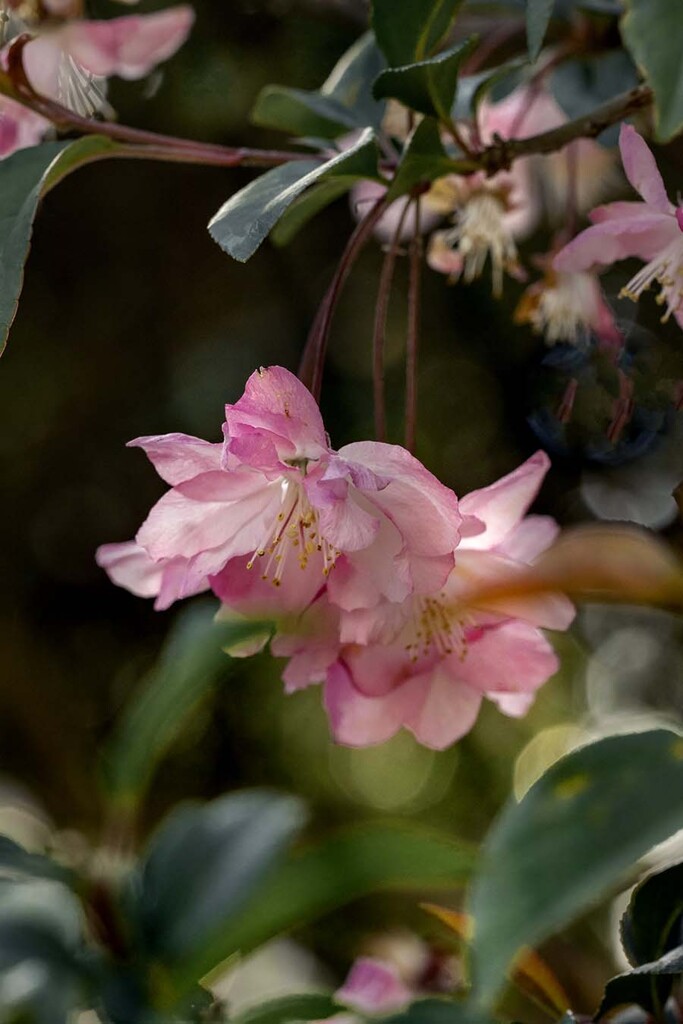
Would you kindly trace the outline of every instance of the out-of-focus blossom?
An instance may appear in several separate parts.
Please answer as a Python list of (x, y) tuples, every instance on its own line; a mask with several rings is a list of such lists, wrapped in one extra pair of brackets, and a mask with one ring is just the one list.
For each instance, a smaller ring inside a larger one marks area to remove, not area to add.
[[(24, 47), (22, 56), (29, 83), (39, 93), (62, 104), (77, 113), (88, 116), (106, 110), (106, 80), (113, 75), (132, 80), (142, 78), (160, 63), (174, 54), (187, 38), (194, 19), (193, 8), (183, 4), (147, 15), (132, 15), (101, 21), (78, 18), (80, 5), (63, 0), (49, 0), (47, 7), (49, 14), (61, 20), (37, 21), (15, 26), (21, 31), (29, 31), (34, 36)], [(18, 149), (37, 144), (50, 126), (50, 122), (17, 103), (3, 97), (0, 101), (0, 156), (6, 156)], [(6, 62), (6, 47), (0, 62)]]
[(622, 294), (636, 301), (651, 285), (657, 284), (661, 287), (657, 300), (665, 309), (663, 321), (674, 315), (683, 326), (683, 208), (670, 202), (653, 156), (643, 139), (631, 125), (622, 125), (619, 142), (624, 169), (630, 183), (642, 198), (642, 202), (615, 202), (595, 209), (591, 214), (592, 226), (583, 231), (555, 257), (554, 265), (557, 271), (574, 273), (610, 265), (618, 260), (635, 256), (647, 263), (622, 290)]
[(467, 606), (467, 590), (475, 583), (531, 561), (553, 541), (558, 527), (548, 517), (524, 516), (550, 464), (540, 452), (515, 471), (488, 488), (470, 494), (460, 501), (466, 524), (478, 523), (481, 528), (463, 537), (455, 553), (455, 567), (445, 584), (430, 595), (413, 595), (400, 604), (384, 603), (371, 610), (338, 612), (323, 603), (315, 610), (316, 621), (303, 619), (299, 634), (281, 638), (273, 653), (292, 656), (284, 675), (290, 690), (325, 678), (325, 705), (336, 740), (352, 747), (384, 742), (404, 726), (422, 743), (437, 750), (449, 746), (472, 728), (484, 696), (494, 701), (506, 715), (522, 715), (528, 710), (536, 690), (558, 669), (556, 654), (538, 627), (565, 630), (573, 617), (572, 605), (559, 595), (476, 609)]
[(393, 965), (372, 957), (360, 957), (354, 963), (342, 987), (335, 992), (336, 1001), (363, 1015), (387, 1014), (398, 1011), (411, 1001), (412, 994)]
[(540, 261), (544, 271), (543, 278), (526, 289), (515, 311), (515, 323), (529, 323), (536, 333), (543, 335), (547, 345), (553, 345), (560, 342), (576, 345), (589, 339), (592, 333), (608, 345), (620, 346), (623, 339), (617, 328), (612, 311), (605, 300), (597, 276), (590, 272), (562, 272), (553, 270), (551, 258)]
[(130, 443), (143, 448), (170, 489), (153, 508), (132, 544), (103, 546), (97, 558), (116, 583), (145, 596), (156, 595), (159, 608), (209, 585), (235, 611), (246, 614), (288, 613), (306, 608), (326, 585), (332, 569), (340, 563), (334, 598), (346, 608), (372, 607), (380, 600), (400, 601), (414, 591), (438, 586), (448, 577), (462, 522), (456, 497), (406, 451), (396, 446), (367, 442), (349, 445), (337, 452), (331, 449), (316, 402), (294, 375), (276, 366), (253, 373), (239, 402), (226, 406), (225, 440), (222, 446), (179, 434), (145, 437)]

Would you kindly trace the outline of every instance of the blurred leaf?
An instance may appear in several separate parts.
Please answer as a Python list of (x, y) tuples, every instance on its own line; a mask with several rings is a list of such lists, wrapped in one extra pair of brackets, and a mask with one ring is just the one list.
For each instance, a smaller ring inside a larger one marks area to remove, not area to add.
[(218, 682), (230, 672), (232, 665), (223, 650), (261, 634), (268, 625), (258, 621), (240, 620), (214, 622), (215, 607), (201, 603), (186, 608), (177, 618), (157, 664), (124, 713), (104, 753), (103, 764), (105, 781), (111, 799), (122, 808), (134, 806), (141, 798), (155, 767), (181, 732), (193, 710)]
[(290, 205), (305, 189), (327, 178), (344, 179), (350, 182), (377, 177), (377, 149), (374, 134), (370, 129), (363, 133), (353, 146), (327, 162), (306, 159), (285, 164), (266, 172), (229, 199), (209, 223), (209, 231), (216, 242), (232, 257), (242, 262), (250, 258)]
[(661, 1019), (661, 1011), (671, 992), (674, 977), (683, 971), (683, 947), (679, 947), (656, 963), (643, 965), (639, 968), (616, 976), (607, 983), (603, 997), (595, 1016), (596, 1020), (619, 1007), (631, 1005), (639, 1006), (648, 1013), (654, 1014), (657, 1019)]
[(508, 966), (523, 945), (535, 945), (606, 894), (624, 871), (655, 845), (678, 830), (683, 812), (683, 738), (664, 729), (637, 734), (611, 737), (582, 748), (559, 760), (534, 784), (519, 804), (510, 803), (493, 827), (485, 843), (480, 870), (473, 885), (471, 908), (476, 923), (472, 950), (475, 988), (480, 1005), (490, 1006), (502, 986)]
[(384, 1018), (382, 1024), (493, 1024), (492, 1020), (476, 1008), (466, 1002), (443, 998), (430, 998), (416, 1001), (405, 1010), (388, 1018)]
[(299, 995), (290, 995), (273, 999), (253, 1007), (231, 1018), (231, 1024), (289, 1024), (289, 1022), (326, 1020), (340, 1011), (340, 1007), (331, 996), (317, 993), (308, 993)]
[[(533, 950), (527, 948), (521, 950), (508, 973), (511, 982), (554, 1019), (561, 1017), (570, 1009), (570, 1001), (559, 980), (541, 957)], [(473, 920), (469, 914), (432, 904), (422, 904), (423, 908), (439, 920), (465, 944), (471, 942), (474, 933)]]
[(553, 10), (555, 0), (526, 0), (526, 15), (527, 37), (529, 56), (532, 62), (536, 60), (540, 53)]
[(16, 313), (23, 280), (23, 267), (28, 257), (34, 221), (41, 197), (69, 173), (84, 164), (113, 154), (121, 148), (110, 140), (94, 136), (74, 142), (51, 142), (21, 150), (0, 161), (0, 355), (3, 350)]
[(657, 959), (670, 948), (679, 944), (683, 937), (680, 932), (683, 909), (683, 863), (678, 863), (660, 871), (650, 874), (635, 887), (621, 922), (621, 937), (624, 950), (631, 964), (637, 966)]
[(353, 187), (353, 183), (344, 179), (336, 179), (332, 178), (319, 183), (311, 188), (292, 203), (273, 230), (271, 237), (272, 242), (278, 246), (286, 246), (309, 221), (330, 204)]
[(417, 185), (435, 180), (453, 171), (453, 162), (448, 156), (441, 141), (439, 127), (433, 118), (425, 118), (417, 126), (408, 139), (394, 178), (388, 191), (388, 195), (392, 200), (409, 192)]
[(462, 607), (491, 606), (511, 598), (532, 597), (560, 591), (578, 600), (680, 606), (683, 602), (683, 567), (671, 549), (650, 532), (635, 527), (610, 525), (585, 525), (568, 530), (531, 566), (521, 570), (501, 571), (495, 579), (473, 583), (461, 596)]
[(427, 833), (400, 825), (381, 824), (368, 826), (336, 835), (302, 851), (296, 852), (271, 876), (239, 916), (215, 935), (213, 943), (202, 955), (188, 964), (183, 976), (187, 983), (204, 975), (237, 951), (246, 954), (276, 936), (319, 917), (341, 905), (376, 891), (389, 890), (450, 889), (462, 885), (471, 873), (476, 856), (472, 847), (454, 841), (449, 837)]
[(472, 53), (477, 41), (475, 36), (467, 40), (436, 56), (420, 62), (401, 67), (390, 68), (382, 72), (377, 79), (373, 88), (373, 93), (377, 99), (395, 98), (409, 108), (429, 116), (433, 116), (450, 123), (452, 109), (456, 94), (461, 63)]
[(251, 114), (251, 119), (255, 125), (275, 128), (294, 135), (315, 136), (331, 139), (358, 126), (354, 115), (338, 101), (332, 97), (325, 96), (318, 92), (273, 85), (267, 85), (259, 94)]
[(372, 95), (372, 84), (387, 64), (372, 32), (365, 32), (346, 52), (337, 63), (321, 88), (322, 95), (332, 98), (341, 103), (355, 115), (357, 124), (361, 126), (369, 126), (379, 129), (384, 111), (384, 104), (377, 102)]
[(153, 838), (139, 868), (139, 873), (132, 878), (129, 890), (132, 911), (144, 938), (144, 947), (154, 957), (170, 963), (186, 957), (203, 957), (203, 947), (217, 929), (224, 930), (233, 918), (254, 895), (254, 891), (300, 829), (304, 820), (303, 804), (297, 799), (263, 791), (253, 791), (227, 795), (203, 806), (179, 807), (169, 816)]
[(655, 100), (655, 121), (657, 138), (663, 142), (669, 141), (683, 129), (683, 65), (681, 61), (680, 40), (683, 36), (683, 5), (675, 0), (626, 0), (625, 5), (626, 12), (621, 21), (621, 32), (624, 43), (635, 61), (644, 73), (648, 83), (653, 89)]
[(463, 0), (401, 0), (400, 5), (394, 0), (372, 0), (372, 26), (379, 46), (391, 67), (406, 65), (430, 56), (450, 27)]
[[(550, 85), (555, 99), (570, 120), (586, 114), (621, 92), (636, 87), (638, 83), (637, 70), (630, 56), (624, 50), (615, 50), (563, 62), (555, 69), (550, 77)], [(615, 125), (600, 136), (601, 141), (609, 146), (616, 143), (619, 127)]]
[(74, 882), (73, 873), (47, 856), (35, 853), (30, 853), (7, 836), (0, 835), (0, 875), (5, 874), (20, 876), (55, 880), (70, 884)]

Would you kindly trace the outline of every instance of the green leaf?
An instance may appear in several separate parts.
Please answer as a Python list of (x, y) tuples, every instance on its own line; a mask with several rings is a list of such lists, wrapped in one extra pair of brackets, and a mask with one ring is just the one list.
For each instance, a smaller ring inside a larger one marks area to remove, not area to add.
[(595, 1019), (601, 1019), (604, 1015), (621, 1006), (636, 1005), (660, 1018), (660, 1012), (671, 992), (674, 977), (683, 970), (683, 947), (680, 947), (656, 963), (643, 965), (639, 968), (616, 976), (607, 983), (600, 1005), (595, 1015)]
[(372, 95), (372, 84), (387, 64), (378, 46), (374, 34), (368, 31), (358, 39), (340, 59), (335, 66), (320, 90), (322, 95), (338, 101), (354, 114), (358, 127), (369, 126), (379, 129), (384, 111), (384, 104), (376, 102)]
[(0, 161), (0, 355), (4, 349), (10, 329), (16, 313), (23, 282), (23, 269), (29, 253), (34, 221), (41, 197), (67, 174), (86, 163), (114, 154), (121, 147), (107, 139), (95, 136), (73, 142), (52, 142), (21, 150)]
[(658, 959), (671, 945), (677, 945), (681, 937), (679, 932), (683, 910), (683, 863), (679, 863), (649, 875), (634, 889), (621, 922), (621, 937), (625, 952), (631, 964), (637, 966)]
[(453, 172), (453, 162), (446, 152), (441, 141), (438, 123), (434, 119), (425, 118), (418, 125), (408, 139), (395, 175), (387, 194), (391, 200), (409, 192), (418, 184), (430, 182)]
[(427, 833), (399, 825), (380, 824), (369, 826), (340, 834), (292, 855), (265, 883), (239, 916), (221, 930), (200, 957), (186, 965), (183, 976), (188, 985), (238, 951), (245, 954), (280, 934), (314, 919), (348, 902), (376, 891), (450, 889), (462, 885), (471, 873), (475, 860), (475, 850), (448, 837)]
[(73, 873), (47, 856), (29, 852), (7, 836), (0, 835), (0, 875), (7, 875), (26, 878), (41, 878), (62, 881), (66, 884), (72, 884), (74, 880)]
[(476, 36), (428, 60), (402, 67), (388, 69), (380, 74), (373, 88), (373, 94), (379, 99), (393, 97), (409, 108), (429, 116), (433, 116), (450, 123), (458, 84), (458, 78), (462, 62), (473, 50), (477, 41)]
[(272, 242), (278, 246), (286, 246), (306, 224), (321, 211), (353, 187), (353, 183), (345, 179), (331, 179), (323, 181), (314, 186), (296, 199), (286, 211), (274, 229), (271, 235)]
[(300, 829), (304, 820), (303, 804), (296, 799), (262, 791), (253, 791), (227, 795), (203, 806), (178, 808), (166, 820), (152, 840), (129, 890), (129, 906), (135, 917), (146, 950), (161, 961), (172, 963), (189, 956), (200, 956), (207, 940), (218, 928), (222, 931), (253, 894), (255, 889)]
[(552, 14), (555, 0), (526, 0), (526, 20), (528, 51), (531, 61), (535, 61), (539, 55)]
[(683, 5), (676, 0), (626, 0), (626, 12), (621, 21), (621, 33), (625, 45), (644, 74), (654, 93), (656, 134), (659, 141), (667, 142), (683, 129), (683, 63), (681, 59), (680, 40), (683, 36)]
[(229, 199), (209, 223), (209, 231), (216, 242), (232, 257), (242, 262), (249, 259), (295, 199), (309, 187), (327, 178), (344, 179), (350, 183), (367, 178), (377, 178), (377, 149), (373, 130), (367, 129), (352, 147), (325, 163), (314, 160), (293, 161), (268, 171)]
[(288, 1024), (292, 1022), (326, 1020), (340, 1011), (340, 1007), (330, 995), (309, 993), (298, 995), (290, 995), (273, 999), (253, 1007), (231, 1018), (231, 1024)]
[(430, 998), (417, 1001), (401, 1012), (384, 1019), (383, 1024), (493, 1024), (490, 1018), (475, 1007), (466, 1002), (447, 999)]
[(263, 636), (269, 625), (258, 621), (242, 620), (220, 623), (214, 621), (215, 607), (201, 603), (189, 607), (179, 615), (158, 661), (123, 716), (104, 754), (104, 775), (110, 797), (123, 808), (134, 806), (141, 798), (155, 767), (181, 732), (193, 710), (215, 685), (231, 671), (232, 663), (224, 652), (224, 648)]
[(485, 842), (481, 868), (471, 894), (471, 910), (476, 922), (472, 951), (474, 978), (478, 1001), (488, 1007), (504, 983), (506, 970), (521, 947), (538, 943), (607, 893), (621, 875), (654, 845), (678, 830), (683, 812), (683, 739), (670, 731), (660, 730), (609, 738), (573, 752), (552, 766), (518, 804), (512, 803), (504, 811)]
[(325, 96), (318, 92), (273, 85), (267, 85), (260, 93), (251, 114), (251, 119), (255, 125), (274, 128), (299, 136), (317, 136), (321, 138), (332, 139), (357, 127), (356, 117), (344, 105), (333, 97)]
[(431, 55), (451, 26), (462, 0), (399, 0), (372, 0), (372, 26), (379, 46), (391, 67), (398, 67), (420, 61)]

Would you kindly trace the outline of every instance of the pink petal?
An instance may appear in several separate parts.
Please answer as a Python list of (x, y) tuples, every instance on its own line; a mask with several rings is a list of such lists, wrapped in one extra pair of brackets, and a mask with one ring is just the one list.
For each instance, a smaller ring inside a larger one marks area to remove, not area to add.
[(505, 539), (498, 549), (501, 554), (515, 561), (529, 564), (553, 543), (559, 532), (559, 526), (553, 518), (548, 516), (531, 515), (525, 517), (518, 525)]
[(340, 744), (353, 747), (363, 747), (385, 742), (398, 732), (407, 717), (414, 709), (420, 698), (419, 691), (410, 685), (405, 685), (381, 697), (366, 697), (354, 687), (347, 669), (341, 662), (336, 662), (328, 671), (324, 692), (324, 701), (335, 740)]
[(129, 442), (127, 446), (142, 448), (163, 480), (171, 485), (179, 484), (200, 474), (221, 469), (222, 444), (216, 444), (191, 436), (179, 433), (170, 434), (139, 437)]
[(194, 20), (194, 13), (191, 7), (182, 4), (163, 11), (146, 15), (133, 15), (102, 21), (73, 21), (58, 31), (64, 52), (68, 53), (75, 61), (92, 74), (105, 77), (116, 75), (125, 79), (139, 79), (148, 74), (154, 67), (174, 54), (186, 40)]
[(326, 582), (322, 572), (322, 555), (318, 554), (318, 558), (313, 558), (303, 571), (294, 557), (288, 560), (279, 586), (274, 585), (273, 580), (262, 578), (267, 557), (256, 559), (251, 569), (247, 568), (248, 560), (244, 555), (230, 560), (218, 574), (210, 577), (210, 587), (226, 606), (240, 614), (253, 617), (278, 618), (288, 614), (299, 613), (307, 608)]
[(460, 499), (460, 509), (464, 515), (474, 515), (485, 524), (486, 529), (480, 534), (462, 539), (461, 548), (469, 550), (487, 550), (501, 544), (518, 526), (537, 494), (550, 465), (550, 460), (544, 452), (538, 451), (518, 468), (488, 487), (473, 492)]
[(620, 129), (619, 144), (625, 173), (630, 183), (649, 205), (663, 213), (672, 212), (673, 207), (668, 198), (664, 184), (653, 155), (648, 146), (632, 125), (624, 123)]
[(486, 697), (496, 703), (500, 711), (509, 717), (520, 718), (526, 715), (535, 701), (535, 693), (489, 693)]
[(385, 644), (373, 643), (367, 646), (356, 646), (345, 651), (344, 660), (355, 687), (359, 692), (368, 697), (382, 697), (395, 690), (408, 680), (416, 675), (415, 667), (405, 650), (398, 644)]
[(410, 685), (421, 687), (421, 699), (419, 705), (406, 719), (404, 724), (415, 736), (418, 741), (430, 749), (444, 750), (470, 731), (477, 719), (482, 699), (481, 693), (452, 675), (447, 665), (441, 662), (434, 670), (414, 679)]
[(50, 125), (48, 121), (27, 108), (3, 96), (0, 96), (0, 159), (8, 156), (18, 150), (39, 144)]
[(657, 213), (649, 209), (643, 201), (615, 201), (594, 208), (589, 215), (592, 224), (602, 223), (608, 220), (641, 220), (645, 218), (652, 218), (653, 223), (658, 223), (660, 218), (664, 218), (668, 223), (671, 219), (671, 214), (667, 212), (666, 214)]
[(106, 571), (112, 581), (117, 585), (125, 588), (139, 597), (152, 597), (158, 595), (163, 573), (163, 563), (154, 560), (134, 540), (130, 542), (106, 544), (98, 548), (95, 557), (97, 564)]
[(335, 994), (335, 1000), (350, 1007), (364, 1015), (385, 1014), (395, 1011), (410, 1002), (412, 994), (403, 982), (394, 966), (373, 958), (361, 957), (355, 961), (344, 984)]
[(461, 661), (450, 658), (452, 672), (461, 680), (476, 688), (482, 693), (525, 693), (535, 691), (558, 671), (559, 661), (552, 647), (539, 630), (525, 623), (513, 620), (484, 630), (480, 637), (469, 644), (465, 658)]
[(578, 272), (601, 266), (605, 266), (632, 256), (637, 256), (647, 261), (653, 258), (680, 234), (675, 218), (656, 213), (638, 218), (634, 217), (623, 219), (604, 219), (583, 231), (556, 255), (552, 265), (560, 272)]
[[(257, 371), (250, 376), (243, 395), (235, 404), (226, 406), (226, 443), (228, 453), (238, 454), (234, 442), (240, 439), (255, 443), (254, 454), (266, 460), (267, 465), (286, 459), (317, 459), (329, 449), (320, 411), (310, 392), (290, 371), (278, 366), (271, 366)], [(248, 461), (248, 449), (239, 451), (239, 461)], [(251, 461), (251, 465), (258, 465), (258, 461)]]
[(31, 40), (26, 44), (22, 52), (22, 58), (25, 70), (30, 83), (37, 92), (49, 98), (59, 99), (59, 70), (63, 55), (63, 47), (62, 30), (54, 30), (45, 32)]

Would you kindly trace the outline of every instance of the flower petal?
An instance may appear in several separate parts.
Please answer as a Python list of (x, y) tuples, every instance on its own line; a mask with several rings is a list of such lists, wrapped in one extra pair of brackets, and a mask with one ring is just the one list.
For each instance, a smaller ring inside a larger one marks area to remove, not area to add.
[(104, 544), (97, 549), (95, 559), (98, 565), (106, 571), (112, 581), (117, 585), (125, 588), (139, 597), (152, 597), (158, 595), (163, 573), (163, 563), (152, 559), (147, 552), (134, 541)]
[(222, 444), (209, 442), (196, 437), (179, 433), (161, 435), (143, 436), (128, 442), (127, 447), (137, 447), (142, 448), (163, 480), (171, 485), (176, 485), (203, 473), (220, 470), (222, 453)]
[(383, 743), (397, 733), (406, 719), (420, 702), (420, 692), (410, 683), (379, 697), (367, 697), (360, 693), (353, 684), (347, 668), (338, 660), (329, 670), (324, 690), (324, 702), (335, 740), (340, 744), (353, 747), (362, 747)]
[(624, 170), (630, 183), (648, 204), (661, 212), (673, 212), (673, 207), (668, 198), (662, 178), (651, 151), (645, 142), (632, 125), (625, 123), (620, 128), (619, 144)]
[(470, 493), (460, 500), (460, 509), (464, 515), (474, 515), (485, 524), (486, 529), (475, 536), (463, 538), (460, 547), (467, 550), (487, 550), (502, 544), (517, 527), (536, 496), (550, 465), (550, 460), (544, 451), (538, 451), (519, 467), (490, 486)]
[(484, 630), (480, 636), (469, 644), (465, 658), (461, 662), (451, 657), (452, 669), (458, 678), (476, 688), (483, 693), (525, 693), (535, 691), (558, 671), (559, 661), (551, 645), (539, 630), (523, 622), (512, 620)]
[(403, 982), (394, 966), (374, 958), (362, 957), (355, 961), (343, 986), (335, 992), (334, 997), (337, 1002), (344, 1004), (364, 1015), (386, 1014), (399, 1009), (411, 1001), (412, 994)]
[(441, 662), (433, 671), (414, 678), (409, 685), (421, 687), (421, 699), (419, 705), (406, 719), (404, 724), (424, 746), (438, 750), (444, 750), (470, 731), (477, 719), (482, 700), (481, 693), (451, 674), (448, 665)]
[(560, 272), (577, 272), (611, 264), (619, 260), (635, 256), (647, 261), (655, 256), (680, 234), (675, 218), (656, 213), (651, 215), (647, 214), (640, 218), (633, 217), (624, 219), (603, 219), (583, 231), (558, 253), (553, 260), (553, 267)]

